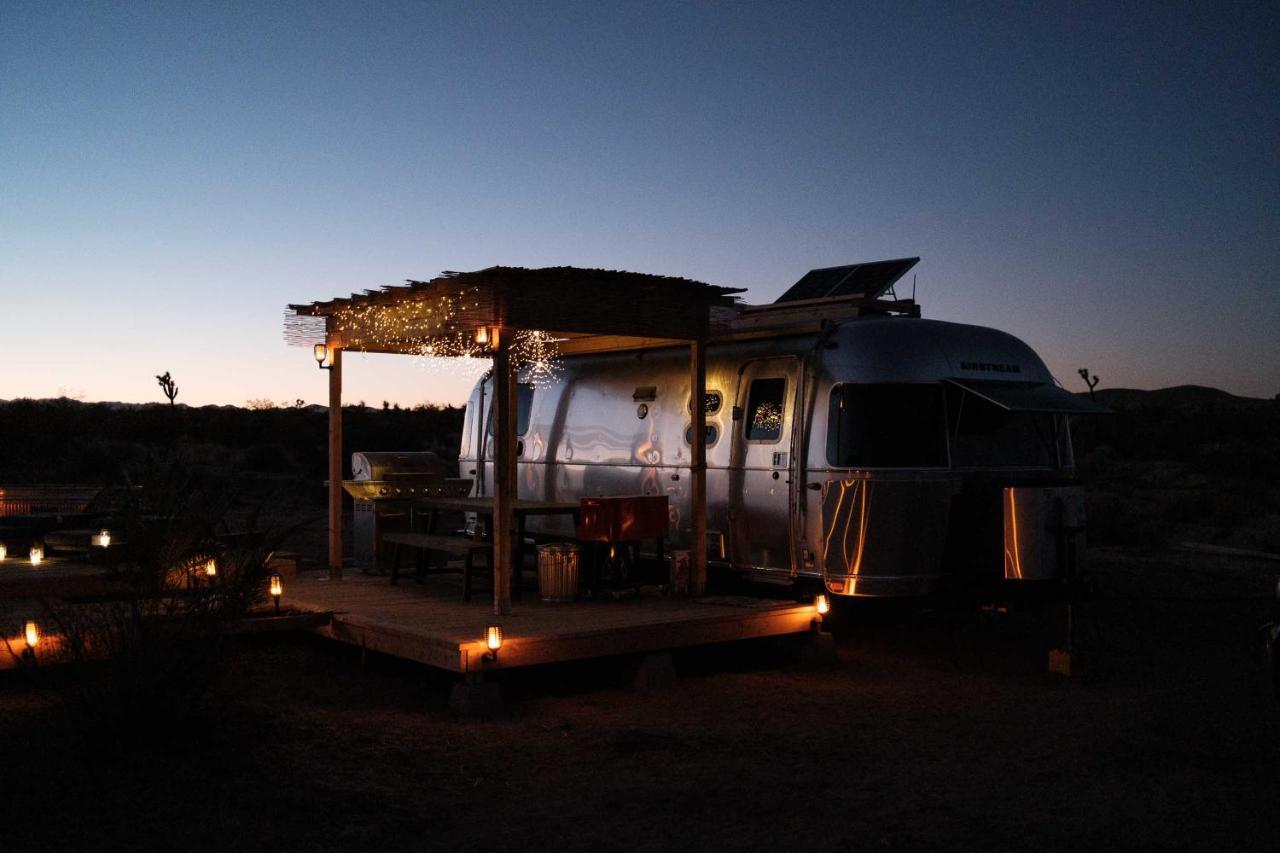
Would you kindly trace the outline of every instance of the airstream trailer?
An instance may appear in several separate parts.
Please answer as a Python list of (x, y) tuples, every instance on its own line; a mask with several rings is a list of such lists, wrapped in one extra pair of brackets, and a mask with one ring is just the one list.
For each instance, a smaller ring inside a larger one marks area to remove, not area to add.
[[(706, 421), (708, 560), (711, 566), (784, 582), (822, 584), (836, 595), (918, 596), (950, 583), (1051, 580), (1068, 571), (1083, 525), (1082, 494), (1076, 482), (1067, 416), (1095, 408), (1057, 385), (1043, 362), (1024, 342), (994, 329), (923, 319), (913, 301), (880, 298), (891, 283), (882, 276), (873, 291), (834, 292), (733, 309), (707, 348)], [(671, 513), (670, 548), (687, 548), (690, 540), (689, 486), (691, 403), (687, 348), (671, 347), (565, 358), (554, 382), (517, 386), (518, 492), (525, 497), (559, 501), (601, 495), (667, 494)], [(482, 493), (492, 488), (491, 386), (487, 376), (476, 383), (467, 406), (460, 456), (461, 475), (473, 477)], [(569, 535), (567, 523), (548, 521), (533, 533)], [(896, 279), (915, 259), (898, 263)]]

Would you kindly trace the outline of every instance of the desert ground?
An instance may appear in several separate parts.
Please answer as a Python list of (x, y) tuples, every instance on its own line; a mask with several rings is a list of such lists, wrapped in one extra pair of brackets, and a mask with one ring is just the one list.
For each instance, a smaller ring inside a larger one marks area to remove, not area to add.
[(1066, 679), (1046, 672), (1046, 651), (1060, 640), (1061, 610), (1050, 608), (996, 614), (940, 602), (841, 608), (834, 623), (839, 659), (833, 666), (801, 667), (792, 640), (690, 650), (675, 657), (680, 679), (670, 688), (645, 692), (630, 689), (626, 661), (616, 659), (503, 674), (508, 708), (493, 719), (460, 718), (446, 710), (448, 679), (413, 665), (374, 656), (363, 666), (354, 651), (298, 636), (239, 641), (229, 652), (215, 687), (182, 731), (124, 751), (87, 747), (53, 693), (10, 676), (0, 692), (0, 759), (5, 792), (0, 834), (4, 849), (237, 849), (379, 850), (462, 849), (996, 849), (1113, 848), (1262, 849), (1272, 847), (1280, 825), (1280, 705), (1265, 675), (1254, 631), (1269, 615), (1276, 564), (1171, 551), (1099, 549), (1090, 554), (1101, 595), (1076, 613), (1078, 674)]

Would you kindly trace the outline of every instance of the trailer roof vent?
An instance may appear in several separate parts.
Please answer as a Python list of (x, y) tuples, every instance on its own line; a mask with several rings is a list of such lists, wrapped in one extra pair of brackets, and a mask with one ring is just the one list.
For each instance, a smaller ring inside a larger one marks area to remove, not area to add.
[(774, 302), (778, 303), (832, 297), (856, 297), (869, 300), (877, 299), (888, 290), (919, 261), (918, 257), (897, 259), (863, 263), (811, 270)]

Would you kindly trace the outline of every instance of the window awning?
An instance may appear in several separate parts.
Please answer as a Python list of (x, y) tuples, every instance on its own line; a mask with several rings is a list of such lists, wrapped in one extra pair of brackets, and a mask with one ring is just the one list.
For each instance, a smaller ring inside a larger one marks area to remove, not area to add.
[(1108, 409), (1054, 385), (1046, 383), (1015, 383), (973, 380), (963, 380), (947, 379), (949, 383), (1008, 411), (1019, 411), (1077, 415), (1096, 414), (1109, 414)]

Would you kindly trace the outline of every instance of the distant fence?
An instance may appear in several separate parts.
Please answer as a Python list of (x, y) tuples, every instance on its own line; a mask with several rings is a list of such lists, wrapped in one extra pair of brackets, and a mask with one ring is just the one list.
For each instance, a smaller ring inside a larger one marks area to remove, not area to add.
[(0, 486), (0, 517), (46, 513), (75, 513), (84, 511), (101, 492), (102, 487), (81, 485), (19, 485), (15, 486)]

